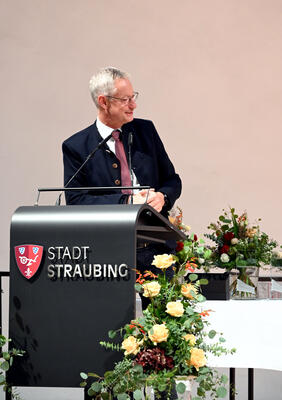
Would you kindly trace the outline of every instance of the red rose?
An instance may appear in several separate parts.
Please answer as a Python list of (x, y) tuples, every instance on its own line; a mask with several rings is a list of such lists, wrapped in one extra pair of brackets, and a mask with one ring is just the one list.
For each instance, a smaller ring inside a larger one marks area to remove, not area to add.
[(230, 243), (230, 241), (234, 238), (234, 234), (232, 232), (228, 232), (224, 234), (223, 237), (225, 243)]
[(228, 252), (230, 248), (229, 246), (225, 244), (225, 245), (222, 246), (219, 250), (220, 254), (227, 253), (228, 253)]
[(195, 233), (194, 235), (194, 239), (192, 239), (196, 242), (198, 239), (197, 235)]
[(184, 243), (182, 241), (178, 241), (177, 244), (176, 248), (176, 252), (177, 252), (181, 251), (184, 247)]

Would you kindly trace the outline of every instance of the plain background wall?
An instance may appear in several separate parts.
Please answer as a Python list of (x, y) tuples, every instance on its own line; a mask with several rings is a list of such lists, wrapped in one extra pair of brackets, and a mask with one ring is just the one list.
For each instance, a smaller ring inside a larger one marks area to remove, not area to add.
[[(181, 0), (174, 2), (155, 0), (134, 1), (64, 0), (0, 0), (1, 72), (0, 76), (1, 104), (1, 202), (0, 265), (2, 269), (8, 269), (9, 227), (12, 214), (19, 205), (32, 205), (35, 201), (37, 187), (61, 185), (63, 176), (61, 145), (63, 139), (94, 122), (96, 111), (88, 91), (88, 78), (102, 66), (113, 65), (130, 72), (135, 89), (140, 92), (136, 116), (153, 120), (172, 160), (183, 181), (183, 194), (178, 203), (184, 210), (184, 220), (196, 233), (203, 234), (208, 224), (218, 216), (222, 208), (232, 205), (239, 211), (248, 210), (251, 222), (261, 216), (263, 229), (282, 243), (282, 231), (280, 227), (282, 191), (281, 167), (282, 89), (281, 73), (282, 69), (282, 2), (278, 0)], [(42, 203), (54, 202), (56, 197), (43, 196)]]
[[(204, 233), (209, 222), (214, 221), (223, 207), (233, 206), (240, 211), (248, 210), (251, 221), (259, 217), (263, 217), (262, 228), (282, 244), (281, 215), (282, 185), (281, 173), (282, 83), (281, 75), (282, 67), (282, 0), (178, 0), (174, 2), (161, 0), (81, 0), (0, 0), (0, 37), (1, 55), (0, 72), (1, 191), (0, 268), (7, 271), (9, 264), (9, 227), (12, 214), (18, 206), (31, 205), (35, 202), (37, 187), (62, 185), (62, 165), (61, 144), (64, 139), (93, 122), (97, 113), (88, 92), (88, 79), (102, 66), (113, 65), (130, 72), (136, 90), (140, 92), (136, 116), (153, 120), (174, 163), (183, 180), (183, 194), (178, 203), (184, 210), (184, 220), (198, 233)], [(277, 400), (281, 394), (280, 373), (275, 372), (275, 379), (268, 372), (258, 376), (256, 398)], [(55, 202), (55, 198), (45, 196), (43, 203)], [(245, 384), (245, 395), (239, 395), (242, 400), (247, 397)]]

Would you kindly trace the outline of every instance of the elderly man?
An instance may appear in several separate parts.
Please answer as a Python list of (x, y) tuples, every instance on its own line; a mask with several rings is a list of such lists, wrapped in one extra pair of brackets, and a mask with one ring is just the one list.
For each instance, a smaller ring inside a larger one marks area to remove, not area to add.
[[(92, 97), (97, 108), (97, 118), (94, 124), (75, 134), (63, 143), (64, 167), (64, 179), (65, 185), (83, 163), (87, 157), (98, 145), (102, 140), (112, 133), (112, 137), (87, 163), (70, 184), (74, 187), (89, 187), (102, 186), (113, 187), (137, 185), (147, 185), (151, 187), (149, 194), (144, 189), (132, 195), (132, 201), (136, 204), (146, 202), (156, 210), (166, 216), (181, 192), (181, 181), (174, 168), (167, 154), (155, 128), (151, 121), (134, 118), (134, 112), (138, 95), (133, 89), (128, 74), (112, 67), (108, 67), (101, 70), (90, 79), (90, 89)], [(67, 204), (114, 204), (131, 202), (131, 193), (127, 191), (114, 191), (96, 192), (91, 191), (85, 192), (66, 192), (66, 198)], [(137, 249), (137, 268), (142, 272), (150, 267), (154, 255), (170, 252), (171, 248), (166, 245), (151, 244), (142, 248)], [(129, 146), (129, 134), (132, 138), (131, 152), (131, 163), (128, 156)], [(142, 299), (142, 304), (144, 309), (146, 299)], [(127, 165), (131, 164), (131, 171)], [(156, 272), (152, 266), (152, 271)]]

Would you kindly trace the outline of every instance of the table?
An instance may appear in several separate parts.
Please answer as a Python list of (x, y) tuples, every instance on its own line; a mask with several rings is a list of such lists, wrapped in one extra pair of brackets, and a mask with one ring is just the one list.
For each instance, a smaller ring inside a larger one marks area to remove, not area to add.
[[(249, 382), (249, 400), (254, 399), (254, 392), (253, 388), (254, 378), (254, 368), (277, 370), (282, 371), (282, 344), (281, 340), (282, 324), (282, 300), (231, 300), (229, 301), (206, 301), (202, 304), (202, 308), (206, 310), (213, 310), (208, 318), (210, 324), (210, 328), (218, 332), (223, 332), (223, 337), (227, 340), (225, 344), (228, 349), (236, 348), (236, 353), (232, 355), (224, 355), (217, 357), (210, 355), (208, 358), (208, 365), (212, 367), (226, 367), (230, 368), (230, 381), (235, 384), (235, 368), (248, 368)], [(230, 399), (236, 398), (230, 392)]]

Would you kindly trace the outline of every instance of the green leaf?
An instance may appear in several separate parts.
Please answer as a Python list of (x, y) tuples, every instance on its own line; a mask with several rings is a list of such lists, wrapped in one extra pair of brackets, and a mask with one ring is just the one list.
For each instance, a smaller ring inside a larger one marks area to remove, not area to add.
[(109, 398), (109, 393), (104, 392), (100, 394), (102, 395), (101, 396), (103, 400), (109, 400), (110, 396)]
[(80, 375), (82, 379), (87, 379), (88, 377), (88, 375), (86, 373), (82, 372), (81, 371)]
[(223, 384), (227, 384), (228, 380), (228, 377), (226, 375), (222, 375), (221, 377), (221, 381)]
[(184, 323), (184, 327), (186, 328), (190, 328), (191, 325), (193, 320), (191, 319), (187, 319)]
[(134, 286), (136, 291), (138, 292), (142, 292), (143, 290), (142, 284), (141, 286), (139, 283), (136, 283)]
[(5, 383), (5, 377), (1, 372), (0, 379), (0, 383), (1, 385), (4, 381)]
[(216, 391), (216, 393), (219, 398), (223, 398), (227, 395), (227, 391), (225, 387), (219, 387)]
[(95, 395), (95, 391), (91, 388), (89, 388), (87, 392), (89, 396), (94, 396)]
[(226, 339), (222, 337), (221, 338), (220, 336), (219, 341), (222, 343), (226, 342)]
[(87, 382), (83, 381), (85, 382), (81, 382), (80, 385), (80, 387), (85, 387), (87, 384)]
[(3, 361), (5, 362), (1, 363), (0, 368), (4, 371), (8, 371), (9, 369), (9, 363), (7, 361)]
[(115, 338), (116, 334), (116, 332), (112, 330), (111, 329), (108, 333), (109, 338), (111, 339)]
[(185, 393), (186, 387), (184, 383), (181, 382), (177, 384), (176, 387), (176, 391), (181, 394)]
[(187, 306), (185, 310), (186, 314), (190, 315), (194, 315), (195, 314), (195, 310), (191, 307)]
[(97, 382), (93, 382), (95, 383), (92, 383), (91, 388), (95, 393), (100, 393), (100, 392), (102, 388), (102, 387), (101, 383)]
[(7, 341), (6, 337), (2, 335), (0, 335), (0, 347), (4, 346)]
[(133, 368), (133, 371), (140, 373), (143, 373), (143, 369), (141, 365), (140, 364), (136, 364)]
[(91, 377), (100, 378), (100, 376), (98, 374), (89, 372), (88, 374), (89, 378), (91, 375)]
[(206, 300), (205, 296), (204, 296), (200, 294), (195, 297), (198, 302), (202, 302), (206, 301)]
[(130, 399), (126, 393), (121, 393), (123, 394), (118, 394), (117, 396), (117, 400), (126, 400)]
[(166, 390), (167, 386), (164, 384), (160, 383), (158, 386), (158, 391), (160, 392), (164, 392)]
[(210, 282), (206, 279), (200, 279), (199, 281), (200, 285), (208, 285), (209, 283)]
[(138, 389), (133, 392), (133, 396), (134, 400), (142, 400), (142, 391)]
[(215, 330), (211, 330), (208, 334), (209, 338), (212, 339), (215, 337), (216, 333), (216, 331)]
[(3, 358), (7, 361), (11, 360), (10, 359), (10, 354), (7, 352), (3, 352)]
[(189, 280), (192, 282), (197, 280), (198, 279), (198, 275), (196, 274), (190, 274), (189, 276)]

